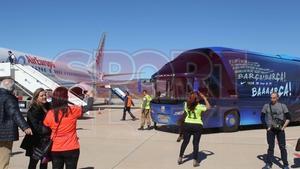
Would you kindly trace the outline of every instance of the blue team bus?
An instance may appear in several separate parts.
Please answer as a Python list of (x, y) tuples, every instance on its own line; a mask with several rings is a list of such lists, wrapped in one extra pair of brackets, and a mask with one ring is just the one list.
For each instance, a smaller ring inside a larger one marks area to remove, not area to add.
[(273, 91), (278, 92), (281, 102), (286, 103), (291, 114), (292, 121), (300, 121), (300, 80), (299, 76), (300, 70), (300, 58), (283, 55), (269, 55), (241, 50), (217, 47), (188, 50), (181, 54), (172, 61), (168, 63), (152, 76), (156, 95), (151, 104), (151, 115), (155, 128), (157, 124), (177, 125), (178, 120), (183, 114), (183, 105), (188, 93), (194, 90), (199, 90), (207, 96), (213, 108), (203, 114), (204, 128), (221, 128), (225, 131), (237, 131), (240, 125), (256, 125), (261, 123), (260, 118), (262, 106), (270, 101), (270, 95)]

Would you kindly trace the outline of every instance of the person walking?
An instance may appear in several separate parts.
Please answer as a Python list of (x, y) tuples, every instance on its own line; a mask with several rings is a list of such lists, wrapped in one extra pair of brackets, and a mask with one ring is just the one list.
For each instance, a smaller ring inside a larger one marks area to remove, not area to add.
[(84, 98), (83, 100), (87, 103), (84, 107), (83, 105), (83, 112), (87, 114), (88, 115), (91, 113), (89, 112), (93, 110), (94, 100), (95, 92), (92, 90), (88, 90), (90, 91), (84, 91)]
[(203, 123), (202, 121), (201, 114), (211, 108), (211, 106), (207, 99), (203, 94), (199, 92), (200, 97), (204, 100), (205, 104), (206, 105), (200, 104), (199, 103), (197, 98), (197, 94), (196, 92), (192, 92), (188, 97), (185, 109), (186, 116), (183, 125), (183, 141), (181, 145), (180, 150), (178, 161), (179, 165), (183, 163), (183, 156), (186, 148), (189, 143), (191, 137), (193, 134), (193, 166), (195, 167), (199, 166), (198, 158), (199, 144), (202, 131), (203, 127)]
[[(46, 91), (42, 88), (38, 88), (33, 94), (33, 96), (31, 104), (29, 109), (27, 113), (27, 121), (33, 132), (33, 135), (26, 135), (24, 138), (20, 147), (26, 150), (26, 154), (25, 155), (30, 157), (28, 168), (29, 169), (36, 169), (37, 164), (40, 160), (37, 160), (32, 157), (33, 151), (34, 148), (44, 143), (45, 140), (49, 139), (50, 135), (50, 129), (46, 127), (43, 125), (43, 121), (46, 115), (46, 114), (50, 107), (50, 103), (47, 102)], [(42, 159), (40, 162), (40, 169), (47, 169), (47, 162), (42, 162)]]
[(32, 135), (32, 131), (28, 124), (26, 122), (20, 111), (19, 105), (16, 97), (12, 94), (14, 89), (14, 81), (11, 79), (5, 79), (1, 81), (0, 86), (0, 168), (3, 169), (8, 169), (11, 154), (13, 145), (13, 141), (17, 141), (19, 139), (19, 135), (18, 128), (19, 127), (24, 131), (26, 135)]
[(59, 87), (54, 90), (52, 98), (52, 109), (48, 111), (43, 123), (51, 129), (51, 137), (53, 142), (51, 150), (52, 163), (53, 169), (63, 169), (65, 164), (66, 169), (76, 169), (80, 153), (80, 147), (76, 130), (77, 125), (77, 121), (82, 115), (83, 111), (81, 107), (74, 105), (69, 105), (68, 96), (68, 90), (64, 87)]
[(141, 124), (140, 128), (137, 129), (140, 130), (144, 130), (144, 126), (146, 122), (148, 126), (147, 128), (148, 130), (152, 129), (150, 128), (151, 124), (150, 111), (150, 103), (152, 99), (150, 95), (149, 96), (147, 90), (144, 90), (143, 93), (144, 97), (143, 98), (142, 106), (140, 107), (142, 107), (141, 118)]
[(276, 137), (277, 139), (281, 154), (281, 158), (283, 163), (284, 169), (288, 169), (289, 167), (286, 146), (285, 128), (287, 127), (291, 119), (291, 117), (287, 107), (285, 104), (279, 102), (279, 97), (278, 93), (274, 92), (271, 95), (271, 102), (264, 105), (261, 112), (261, 120), (263, 124), (265, 124), (267, 131), (267, 140), (268, 146), (267, 155), (267, 159), (265, 168), (268, 169), (272, 168), (272, 160), (274, 156), (275, 138)]
[(135, 106), (134, 105), (132, 98), (132, 97), (128, 91), (126, 91), (126, 95), (124, 101), (124, 103), (123, 116), (121, 120), (123, 121), (126, 120), (126, 112), (128, 112), (132, 119), (132, 120), (136, 120), (137, 119), (131, 112), (131, 106)]

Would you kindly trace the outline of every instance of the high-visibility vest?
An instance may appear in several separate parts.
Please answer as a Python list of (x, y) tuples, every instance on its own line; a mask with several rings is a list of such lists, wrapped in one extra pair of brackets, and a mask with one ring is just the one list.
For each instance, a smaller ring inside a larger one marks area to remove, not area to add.
[(143, 102), (141, 107), (144, 109), (150, 109), (150, 103), (152, 99), (150, 95), (149, 97), (148, 93), (147, 95), (143, 97)]
[(190, 111), (187, 106), (186, 102), (185, 101), (184, 108), (184, 109), (186, 113), (185, 123), (198, 124), (204, 125), (203, 124), (202, 118), (201, 116), (202, 112), (206, 111), (207, 109), (205, 105), (201, 104), (197, 104), (197, 106), (196, 106), (194, 111)]
[(127, 96), (127, 105), (125, 106), (130, 107), (132, 106), (132, 97), (131, 96)]

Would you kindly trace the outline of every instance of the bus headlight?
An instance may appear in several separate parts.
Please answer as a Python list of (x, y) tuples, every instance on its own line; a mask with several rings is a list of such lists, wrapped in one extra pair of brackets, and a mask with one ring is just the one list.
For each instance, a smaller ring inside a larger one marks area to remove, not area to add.
[(174, 112), (174, 115), (178, 115), (177, 116), (185, 114), (184, 113), (184, 111), (177, 111), (179, 112)]

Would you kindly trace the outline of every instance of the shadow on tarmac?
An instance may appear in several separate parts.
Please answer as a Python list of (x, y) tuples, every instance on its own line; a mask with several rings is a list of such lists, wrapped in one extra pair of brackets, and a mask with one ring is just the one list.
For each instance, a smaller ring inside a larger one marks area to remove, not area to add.
[[(161, 125), (156, 128), (156, 130), (169, 133), (178, 134), (179, 128), (179, 126), (173, 125)], [(263, 126), (261, 125), (254, 125), (250, 126), (241, 126), (238, 131), (235, 132), (241, 131), (254, 130), (259, 129), (263, 129)], [(203, 130), (203, 134), (212, 134), (217, 133), (224, 132), (222, 128), (208, 128)]]
[[(203, 151), (198, 152), (198, 162), (200, 163), (205, 160), (206, 160), (208, 156), (214, 155), (214, 153), (210, 151), (206, 150), (201, 150)], [(193, 153), (192, 153), (188, 155), (185, 155), (183, 158), (183, 163), (187, 162), (188, 161), (193, 160)]]
[(20, 155), (18, 154), (23, 154), (25, 152), (21, 151), (16, 151), (18, 152), (13, 152), (12, 151), (11, 156)]
[(78, 128), (75, 130), (88, 130), (90, 129)]
[[(284, 167), (281, 163), (282, 160), (278, 157), (274, 156), (273, 160), (272, 158), (272, 162), (275, 166), (276, 164), (279, 168), (283, 168)], [(266, 165), (267, 163), (267, 154), (262, 154), (264, 155), (258, 155), (257, 158), (265, 162)], [(261, 168), (264, 169), (265, 169), (265, 167)]]
[(164, 132), (171, 133), (175, 134), (178, 133), (178, 126), (174, 125), (160, 125), (162, 126), (157, 126), (157, 128), (155, 128), (155, 130)]
[[(178, 134), (179, 128), (179, 126), (175, 125), (161, 125), (157, 126), (156, 130), (169, 133)], [(246, 126), (240, 126), (238, 130), (239, 131), (234, 131), (236, 132), (243, 131), (256, 130), (260, 129), (264, 130), (265, 129), (263, 125), (250, 125)], [(210, 134), (219, 133), (221, 132), (226, 133), (222, 128), (207, 128), (203, 130), (203, 134)], [(299, 126), (300, 124), (298, 123), (293, 123), (288, 126), (290, 127)]]
[(94, 119), (96, 117), (91, 117), (83, 116), (78, 119), (80, 120), (85, 120)]

